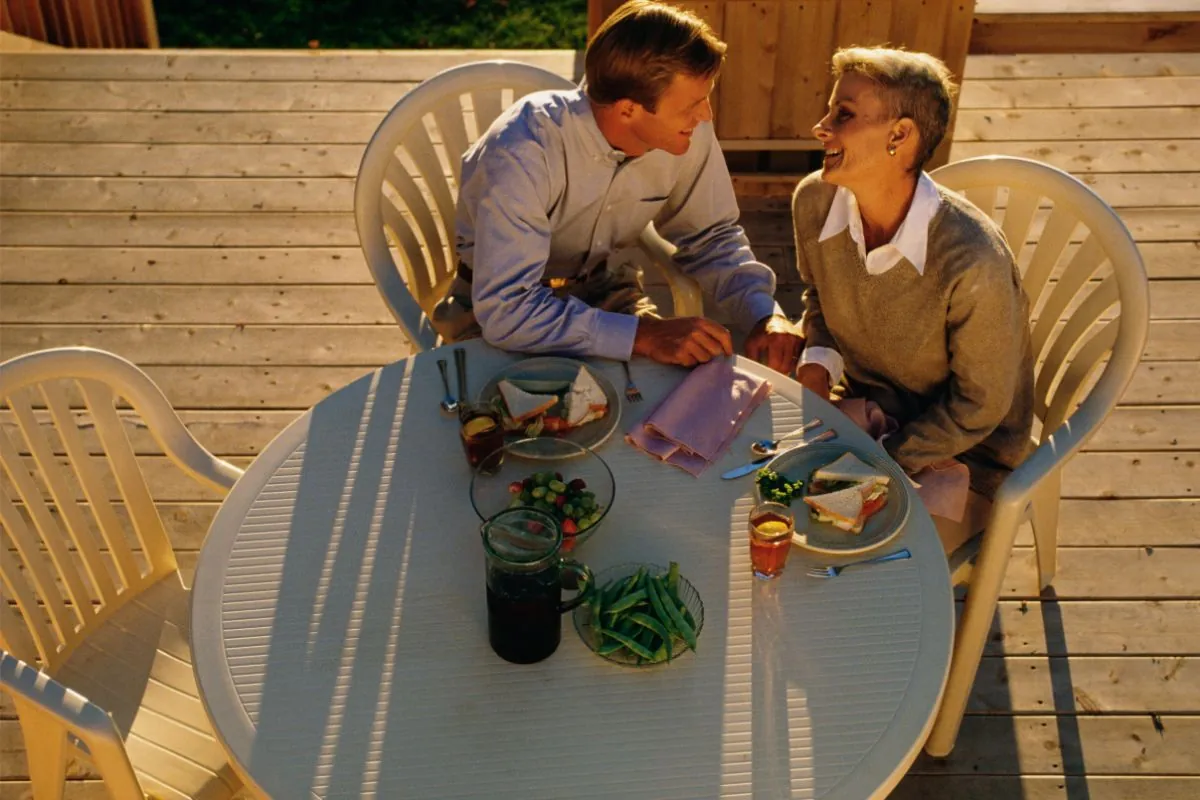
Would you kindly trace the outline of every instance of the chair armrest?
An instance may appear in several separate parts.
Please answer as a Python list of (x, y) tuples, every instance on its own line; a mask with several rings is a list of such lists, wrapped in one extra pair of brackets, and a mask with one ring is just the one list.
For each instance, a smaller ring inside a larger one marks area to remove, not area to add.
[(673, 302), (673, 314), (677, 317), (702, 316), (703, 312), (703, 294), (696, 281), (678, 270), (673, 259), (676, 248), (659, 235), (651, 222), (643, 231), (639, 239), (639, 247), (648, 258), (661, 271), (671, 290)]
[(93, 763), (100, 772), (111, 795), (115, 797), (144, 797), (143, 793), (117, 728), (109, 714), (82, 696), (5, 651), (0, 650), (0, 687), (13, 698), (25, 739), (25, 746), (36, 793), (50, 789), (42, 784), (49, 780), (60, 781), (66, 778), (66, 744), (71, 740), (89, 754)]

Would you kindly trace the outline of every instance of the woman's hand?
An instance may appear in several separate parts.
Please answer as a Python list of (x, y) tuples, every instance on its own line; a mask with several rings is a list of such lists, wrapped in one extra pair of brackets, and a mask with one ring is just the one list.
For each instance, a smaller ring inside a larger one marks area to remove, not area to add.
[(823, 400), (829, 400), (831, 389), (830, 373), (823, 365), (815, 363), (804, 363), (799, 366), (796, 372), (796, 380)]

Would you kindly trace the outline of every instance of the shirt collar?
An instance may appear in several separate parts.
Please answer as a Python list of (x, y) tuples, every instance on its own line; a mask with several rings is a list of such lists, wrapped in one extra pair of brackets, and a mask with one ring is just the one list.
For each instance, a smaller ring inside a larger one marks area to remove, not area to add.
[(586, 83), (581, 83), (580, 88), (575, 91), (570, 103), (571, 113), (579, 119), (585, 131), (585, 137), (590, 154), (598, 160), (607, 162), (615, 166), (624, 162), (627, 158), (625, 153), (612, 147), (602, 133), (597, 123), (589, 100), (586, 93)]
[(851, 237), (872, 274), (879, 274), (888, 270), (903, 258), (908, 260), (921, 276), (924, 272), (928, 243), (928, 227), (942, 203), (936, 185), (927, 173), (921, 172), (913, 199), (906, 217), (889, 243), (867, 255), (860, 211), (853, 193), (844, 187), (839, 186), (818, 240), (823, 242), (849, 228)]

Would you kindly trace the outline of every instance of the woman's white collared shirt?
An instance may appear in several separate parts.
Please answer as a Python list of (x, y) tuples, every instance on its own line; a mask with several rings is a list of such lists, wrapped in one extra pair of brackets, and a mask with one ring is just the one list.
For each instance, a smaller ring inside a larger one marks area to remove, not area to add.
[[(838, 187), (818, 241), (823, 242), (848, 229), (868, 273), (872, 275), (884, 274), (906, 258), (923, 277), (928, 243), (929, 225), (942, 203), (936, 185), (927, 173), (922, 172), (918, 180), (913, 200), (908, 212), (891, 241), (869, 252), (866, 251), (862, 220), (855, 195), (845, 187)], [(812, 346), (803, 351), (800, 363), (818, 363), (829, 371), (831, 385), (836, 385), (842, 378), (844, 367), (842, 356), (831, 348)]]

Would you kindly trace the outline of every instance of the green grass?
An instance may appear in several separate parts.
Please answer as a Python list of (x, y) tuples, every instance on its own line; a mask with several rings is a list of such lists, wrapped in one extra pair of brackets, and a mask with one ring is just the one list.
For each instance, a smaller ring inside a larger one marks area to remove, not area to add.
[(162, 47), (277, 48), (453, 48), (582, 49), (586, 42), (586, 0), (238, 0), (234, 4), (211, 0), (155, 0), (155, 8)]

